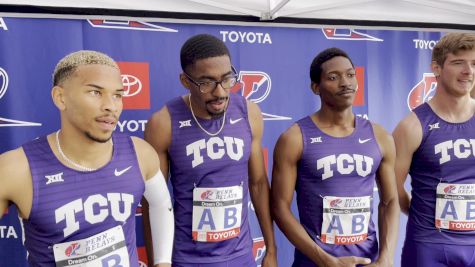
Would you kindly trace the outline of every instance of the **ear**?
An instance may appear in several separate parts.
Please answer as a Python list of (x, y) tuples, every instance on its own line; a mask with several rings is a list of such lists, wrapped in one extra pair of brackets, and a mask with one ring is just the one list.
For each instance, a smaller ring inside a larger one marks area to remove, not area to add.
[(184, 87), (189, 90), (190, 90), (190, 83), (187, 77), (182, 73), (181, 73), (179, 77), (180, 81), (183, 86)]
[(52, 99), (56, 107), (61, 111), (65, 110), (66, 108), (64, 90), (64, 88), (60, 86), (54, 86), (51, 91)]
[(436, 62), (434, 61), (431, 62), (431, 67), (432, 71), (436, 78), (438, 78), (440, 75), (442, 67)]
[(319, 87), (315, 82), (311, 82), (311, 85), (310, 86), (312, 91), (315, 95), (319, 95), (320, 93)]

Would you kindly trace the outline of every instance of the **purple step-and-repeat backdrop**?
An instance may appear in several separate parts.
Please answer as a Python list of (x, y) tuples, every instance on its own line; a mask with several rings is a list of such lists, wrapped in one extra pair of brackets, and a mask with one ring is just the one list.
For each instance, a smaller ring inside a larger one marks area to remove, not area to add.
[[(320, 51), (329, 47), (340, 47), (349, 53), (357, 67), (358, 91), (354, 106), (354, 113), (383, 125), (388, 131), (392, 131), (400, 119), (416, 106), (429, 99), (433, 93), (436, 83), (429, 66), (432, 48), (443, 33), (413, 30), (374, 30), (339, 28), (248, 25), (216, 24), (192, 24), (188, 21), (178, 22), (163, 22), (92, 19), (0, 18), (0, 153), (13, 149), (30, 140), (57, 130), (59, 126), (59, 114), (52, 102), (50, 95), (52, 73), (56, 63), (65, 55), (76, 50), (87, 49), (105, 52), (119, 62), (126, 91), (123, 114), (116, 130), (143, 137), (143, 132), (147, 119), (169, 99), (188, 92), (179, 84), (179, 51), (186, 38), (199, 33), (209, 33), (223, 40), (231, 51), (233, 63), (239, 73), (240, 82), (233, 91), (260, 105), (265, 121), (264, 145), (268, 174), (271, 170), (273, 148), (278, 136), (294, 122), (318, 109), (320, 100), (310, 90), (309, 67), (314, 56)], [(26, 253), (22, 245), (22, 230), (15, 207), (10, 206), (0, 223), (0, 266), (26, 266)], [(261, 262), (265, 247), (252, 204), (248, 203), (256, 261)], [(276, 227), (279, 266), (290, 266), (293, 258), (293, 247)], [(141, 224), (141, 208), (136, 211), (139, 256), (146, 263)], [(399, 266), (401, 248), (404, 237), (406, 217), (401, 215), (400, 234), (395, 259), (395, 266)]]

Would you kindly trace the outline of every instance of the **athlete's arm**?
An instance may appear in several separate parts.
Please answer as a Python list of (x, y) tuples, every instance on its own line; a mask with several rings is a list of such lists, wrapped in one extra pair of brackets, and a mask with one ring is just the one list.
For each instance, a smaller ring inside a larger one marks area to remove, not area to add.
[[(170, 116), (167, 107), (165, 106), (159, 111), (154, 113), (148, 121), (144, 133), (144, 137), (147, 142), (152, 145), (158, 155), (160, 162), (160, 168), (166, 180), (167, 180), (169, 170), (167, 149), (171, 142), (171, 125)], [(153, 247), (151, 237), (150, 225), (149, 206), (146, 199), (142, 199), (142, 209), (145, 244), (149, 262), (153, 262), (153, 254), (152, 256)]]
[(278, 140), (274, 149), (274, 156), (272, 178), (272, 210), (275, 221), (281, 230), (293, 245), (315, 263), (319, 266), (327, 267), (342, 266), (355, 266), (355, 264), (369, 264), (370, 260), (357, 257), (343, 257), (337, 258), (332, 256), (319, 247), (294, 216), (291, 210), (291, 206), (297, 178), (297, 164), (301, 157), (303, 149), (302, 135), (298, 125), (295, 124), (281, 135)]
[(394, 139), (396, 150), (395, 171), (398, 195), (399, 203), (401, 211), (407, 215), (408, 214), (411, 198), (404, 186), (409, 170), (414, 152), (415, 152), (421, 143), (422, 139), (422, 127), (415, 113), (411, 112), (408, 116), (401, 121), (392, 133)]
[(378, 209), (379, 243), (380, 241), (379, 252), (379, 256), (374, 266), (393, 266), (394, 253), (398, 235), (399, 215), (399, 208), (394, 169), (395, 159), (396, 155), (394, 142), (392, 136), (387, 133), (382, 127), (376, 124), (373, 124), (374, 132), (382, 155), (382, 159), (378, 168), (376, 182), (377, 182), (380, 201)]
[(147, 209), (142, 208), (147, 212), (147, 222), (150, 229), (147, 236), (149, 244), (151, 239), (152, 248), (150, 252), (153, 256), (153, 260), (148, 262), (153, 262), (155, 266), (168, 267), (171, 265), (171, 258), (173, 245), (174, 231), (174, 217), (169, 194), (165, 179), (160, 169), (160, 161), (153, 147), (142, 139), (132, 137), (135, 147), (142, 175), (145, 181), (145, 189), (144, 196), (147, 201)]
[(0, 155), (0, 217), (1, 219), (11, 201), (13, 203), (17, 206), (20, 217), (27, 219), (30, 213), (32, 204), (32, 197), (33, 191), (32, 187), (31, 174), (29, 170), (29, 164), (22, 148), (17, 148), (17, 149), (6, 152)]
[(260, 109), (255, 103), (247, 102), (249, 120), (252, 133), (251, 153), (249, 161), (249, 189), (252, 202), (255, 208), (256, 213), (264, 239), (266, 247), (266, 255), (262, 262), (262, 267), (273, 266), (277, 266), (276, 249), (272, 220), (270, 212), (270, 190), (263, 157), (263, 153), (261, 143), (263, 132), (263, 121)]

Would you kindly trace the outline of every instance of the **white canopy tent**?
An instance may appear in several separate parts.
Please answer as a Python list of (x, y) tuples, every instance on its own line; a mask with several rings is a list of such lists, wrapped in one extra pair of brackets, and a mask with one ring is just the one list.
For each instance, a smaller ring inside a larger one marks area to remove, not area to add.
[[(109, 15), (115, 15), (114, 11), (123, 11), (119, 14), (126, 15), (128, 10), (132, 14), (142, 14), (136, 12), (143, 11), (148, 13), (147, 17), (161, 17), (153, 16), (153, 12), (171, 13), (167, 16), (173, 18), (173, 13), (187, 14), (189, 18), (199, 18), (202, 14), (222, 15), (224, 19), (228, 15), (244, 17), (256, 21), (312, 23), (318, 24), (326, 24), (351, 25), (420, 27), (427, 28), (456, 28), (470, 30), (475, 30), (475, 0), (319, 0), (235, 0), (231, 1), (225, 0), (137, 0), (133, 1), (119, 0), (77, 0), (73, 1), (53, 0), (0, 0), (0, 12), (21, 13), (26, 9), (43, 10), (39, 13), (56, 13), (60, 10), (67, 10), (58, 13), (67, 14), (69, 10), (75, 10), (75, 14), (82, 14), (78, 10), (89, 9), (88, 14), (99, 15), (106, 10)], [(330, 21), (327, 23), (322, 23), (322, 21)]]

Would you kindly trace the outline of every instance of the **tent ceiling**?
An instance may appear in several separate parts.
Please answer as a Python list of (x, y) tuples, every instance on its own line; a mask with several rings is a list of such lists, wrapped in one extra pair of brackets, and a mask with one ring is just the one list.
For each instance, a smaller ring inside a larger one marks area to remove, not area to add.
[(217, 0), (136, 0), (132, 1), (122, 0), (78, 0), (74, 1), (54, 0), (0, 0), (0, 4), (45, 6), (52, 7), (101, 8), (109, 9), (154, 11), (194, 13), (253, 16), (262, 20), (272, 20), (280, 17), (342, 20), (360, 20), (381, 22), (382, 27), (387, 22), (431, 23), (442, 24), (475, 25), (475, 0), (317, 0)]

